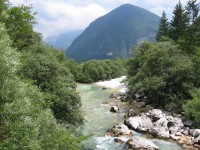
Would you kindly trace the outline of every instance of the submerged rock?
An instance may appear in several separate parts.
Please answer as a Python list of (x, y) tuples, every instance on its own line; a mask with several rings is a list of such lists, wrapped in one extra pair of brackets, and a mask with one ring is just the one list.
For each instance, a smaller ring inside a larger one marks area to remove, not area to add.
[(110, 110), (112, 112), (119, 112), (119, 108), (116, 104), (115, 106), (112, 106)]
[(130, 109), (127, 114), (128, 117), (132, 117), (137, 115), (137, 114), (134, 109)]
[(137, 137), (133, 137), (127, 141), (126, 144), (129, 150), (160, 150), (160, 148), (153, 143), (148, 140), (141, 138)]
[(117, 143), (122, 144), (126, 142), (126, 140), (120, 138), (116, 138), (113, 140)]
[(130, 135), (131, 133), (131, 132), (127, 126), (121, 123), (118, 124), (115, 125), (115, 127), (114, 125), (112, 129), (108, 131), (107, 135), (118, 137), (119, 136)]

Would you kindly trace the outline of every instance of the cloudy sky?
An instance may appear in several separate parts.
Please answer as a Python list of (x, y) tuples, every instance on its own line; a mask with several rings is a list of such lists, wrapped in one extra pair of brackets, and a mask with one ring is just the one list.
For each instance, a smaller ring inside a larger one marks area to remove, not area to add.
[[(24, 4), (28, 5), (32, 4), (34, 8), (33, 11), (37, 13), (36, 18), (38, 23), (35, 27), (35, 29), (43, 34), (44, 38), (55, 35), (65, 32), (83, 29), (87, 27), (89, 23), (93, 21), (97, 18), (104, 15), (113, 9), (123, 4), (128, 3), (144, 8), (160, 16), (163, 10), (168, 14), (168, 18), (171, 18), (173, 9), (179, 0), (9, 0), (14, 5)], [(181, 0), (182, 4), (185, 5), (188, 0)]]

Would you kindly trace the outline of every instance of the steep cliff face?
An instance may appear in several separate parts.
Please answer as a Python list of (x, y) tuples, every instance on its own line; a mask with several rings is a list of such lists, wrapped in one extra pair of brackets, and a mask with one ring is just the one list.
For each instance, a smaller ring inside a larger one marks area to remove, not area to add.
[(155, 33), (157, 32), (159, 21), (159, 17), (156, 15), (142, 8), (129, 4), (125, 4), (115, 9), (109, 13), (97, 19), (88, 26), (83, 33), (74, 40), (71, 45), (66, 51), (67, 57), (72, 58), (79, 61), (83, 61), (91, 59), (110, 59), (120, 57), (124, 58), (129, 56), (129, 53), (133, 46), (137, 45), (139, 43), (144, 40), (154, 40)]

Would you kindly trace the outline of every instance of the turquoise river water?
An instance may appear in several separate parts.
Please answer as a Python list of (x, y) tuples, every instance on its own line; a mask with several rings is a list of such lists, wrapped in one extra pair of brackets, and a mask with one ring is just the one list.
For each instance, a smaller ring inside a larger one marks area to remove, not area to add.
[[(109, 98), (109, 95), (114, 91), (107, 89), (109, 90), (102, 90), (102, 87), (90, 84), (78, 84), (77, 91), (80, 94), (82, 102), (82, 111), (84, 116), (85, 122), (83, 129), (83, 133), (87, 135), (88, 134), (92, 134), (92, 135), (88, 140), (83, 142), (84, 146), (84, 150), (126, 150), (126, 148), (122, 145), (115, 143), (113, 138), (106, 136), (105, 135), (106, 131), (111, 128), (117, 123), (123, 122), (124, 118), (125, 110), (119, 113), (112, 113), (109, 111), (112, 105), (117, 104), (114, 100)], [(183, 150), (183, 148), (176, 143), (172, 141), (167, 141), (156, 139), (150, 139), (154, 143), (158, 146), (159, 146), (161, 150)], [(141, 136), (145, 138), (146, 134), (141, 134), (133, 131), (133, 136)], [(120, 103), (122, 104), (119, 104), (121, 108), (126, 108), (127, 106), (125, 107), (126, 104)]]

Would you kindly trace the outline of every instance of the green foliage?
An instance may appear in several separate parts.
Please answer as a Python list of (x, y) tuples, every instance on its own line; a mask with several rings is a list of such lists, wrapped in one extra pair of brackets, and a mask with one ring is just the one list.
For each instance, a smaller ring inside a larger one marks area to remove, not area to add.
[(157, 38), (157, 41), (160, 41), (161, 37), (164, 36), (166, 37), (169, 36), (169, 23), (165, 12), (163, 11), (162, 15), (160, 19), (159, 30), (158, 30), (156, 38)]
[(20, 57), (20, 53), (11, 47), (12, 41), (11, 43), (10, 39), (1, 23), (0, 26), (0, 89), (0, 145), (1, 149), (6, 150), (14, 150), (18, 149), (23, 150), (64, 150), (68, 149), (73, 150), (80, 150), (80, 143), (84, 138), (75, 136), (74, 133), (67, 129), (63, 126), (58, 124), (51, 111), (46, 104), (46, 94), (40, 91), (38, 87), (31, 85), (33, 83), (26, 82), (17, 76), (17, 73), (21, 65)]
[(185, 9), (186, 9), (187, 13), (188, 14), (190, 18), (190, 22), (191, 24), (194, 23), (194, 22), (198, 16), (199, 11), (200, 7), (200, 3), (197, 3), (197, 0), (189, 0), (187, 3), (187, 5)]
[(3, 20), (5, 16), (4, 17), (4, 12), (8, 10), (9, 6), (9, 4), (8, 0), (0, 0), (0, 21), (2, 21)]
[(193, 90), (192, 95), (193, 99), (186, 102), (183, 107), (185, 112), (188, 117), (190, 117), (194, 118), (195, 122), (196, 122), (196, 126), (200, 127), (198, 126), (200, 126), (200, 89), (198, 89), (194, 91)]
[(35, 13), (32, 13), (31, 8), (32, 10), (32, 7), (23, 5), (11, 7), (13, 6), (6, 0), (1, 0), (0, 7), (0, 21), (5, 24), (7, 31), (10, 36), (13, 42), (12, 45), (13, 46), (19, 49), (17, 50), (21, 50), (26, 47), (27, 47), (36, 43), (40, 43), (42, 38), (40, 33), (35, 32), (33, 29), (33, 25), (36, 24), (35, 17), (34, 18)]
[(32, 14), (31, 11), (31, 7), (30, 7), (22, 5), (21, 6), (15, 7), (11, 7), (7, 12), (7, 17), (5, 21), (5, 24), (7, 29), (10, 36), (13, 41), (13, 46), (18, 48), (19, 50), (23, 49), (23, 48), (33, 44), (36, 42), (40, 42), (41, 40), (40, 34), (39, 34), (34, 31), (33, 30), (33, 24), (37, 23), (36, 22), (34, 16), (36, 14)]
[(82, 63), (78, 65), (76, 70), (80, 73), (79, 74), (76, 79), (78, 82), (87, 83), (95, 82), (101, 80), (105, 80), (118, 77), (123, 75), (127, 72), (126, 71), (123, 65), (124, 65), (124, 61), (119, 59), (115, 59), (117, 60), (92, 60)]
[(50, 95), (52, 99), (50, 103), (51, 103), (51, 107), (53, 111), (56, 118), (63, 122), (71, 124), (81, 123), (82, 119), (79, 109), (81, 105), (80, 101), (80, 97), (78, 95), (75, 91), (76, 83), (74, 82), (74, 78), (67, 67), (67, 63), (62, 52), (57, 51), (54, 49), (42, 44), (38, 44), (34, 45), (27, 50), (22, 53), (22, 59), (24, 64), (20, 71), (22, 78), (29, 79), (33, 80), (38, 87), (40, 87), (41, 91), (46, 93)]
[(174, 10), (173, 15), (174, 15), (172, 20), (171, 22), (170, 37), (174, 40), (176, 41), (183, 36), (184, 36), (188, 28), (189, 24), (189, 17), (182, 5), (180, 1), (179, 2), (176, 6)]
[(129, 90), (131, 95), (138, 93), (144, 93), (150, 100), (153, 105), (164, 107), (171, 106), (175, 103), (176, 108), (181, 108), (182, 103), (184, 99), (190, 98), (190, 94), (189, 91), (194, 88), (194, 84), (196, 81), (195, 67), (193, 62), (192, 62), (191, 58), (184, 54), (184, 52), (179, 49), (174, 43), (170, 42), (158, 42), (156, 43), (144, 43), (140, 46), (134, 50), (134, 57), (128, 61), (127, 66), (128, 66), (128, 70)]

